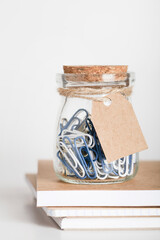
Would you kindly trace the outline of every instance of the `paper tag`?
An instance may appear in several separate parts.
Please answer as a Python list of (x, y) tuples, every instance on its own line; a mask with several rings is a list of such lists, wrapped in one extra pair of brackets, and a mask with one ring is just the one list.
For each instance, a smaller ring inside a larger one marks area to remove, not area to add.
[(105, 155), (108, 162), (111, 162), (125, 156), (139, 152), (148, 148), (142, 132), (135, 114), (133, 108), (131, 104), (122, 94), (118, 93), (114, 93), (107, 96), (111, 101), (111, 104), (107, 107), (104, 102), (99, 102), (93, 101), (92, 106), (92, 113), (91, 118), (93, 123), (99, 139)]

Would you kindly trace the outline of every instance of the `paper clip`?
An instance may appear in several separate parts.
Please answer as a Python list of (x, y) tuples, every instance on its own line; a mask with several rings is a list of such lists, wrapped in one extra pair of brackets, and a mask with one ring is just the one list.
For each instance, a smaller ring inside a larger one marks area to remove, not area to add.
[(118, 165), (118, 172), (120, 177), (126, 177), (128, 174), (128, 156), (125, 157), (120, 159), (119, 158)]
[(129, 169), (128, 174), (129, 176), (133, 174), (134, 166), (134, 162), (135, 154), (131, 154), (133, 155), (129, 155)]
[[(58, 139), (60, 139), (66, 136), (68, 136), (72, 143), (73, 143), (75, 138), (78, 137), (83, 136), (88, 146), (88, 147), (93, 148), (95, 146), (95, 142), (93, 136), (92, 136), (89, 134), (76, 130), (71, 130), (73, 131), (65, 129), (62, 132), (61, 137), (60, 135)], [(80, 147), (84, 145), (84, 144), (81, 138), (79, 138), (78, 147)]]
[(59, 150), (57, 153), (58, 160), (59, 159), (69, 172), (70, 173), (72, 174), (73, 172), (75, 176), (75, 173), (74, 173), (72, 168), (65, 160), (63, 156)]
[(119, 173), (117, 174), (121, 177), (124, 177), (128, 175), (128, 163), (129, 165), (128, 160), (128, 156), (126, 157), (124, 157), (117, 160), (113, 162), (114, 169)]
[(102, 180), (107, 178), (108, 177), (108, 173), (104, 173), (103, 170), (101, 163), (100, 163), (97, 161), (95, 161), (95, 166), (97, 174), (97, 178)]
[[(95, 144), (95, 148), (94, 148), (98, 155), (98, 158), (99, 164), (96, 164), (96, 166), (98, 169), (98, 173), (102, 173), (101, 168), (103, 169), (103, 177), (104, 175), (106, 176), (112, 172), (113, 172), (113, 168), (111, 164), (110, 165), (108, 164), (103, 151), (99, 140), (94, 127), (92, 121), (88, 118), (87, 117), (86, 124), (86, 125), (88, 129), (90, 134), (93, 136)], [(99, 167), (100, 165), (100, 168)]]
[[(85, 121), (88, 116), (88, 112), (84, 109), (80, 109), (75, 112), (77, 113), (74, 113), (74, 114), (70, 119), (69, 121), (66, 121), (66, 119), (63, 119), (63, 123), (60, 123), (60, 134), (58, 135), (61, 135), (62, 131), (65, 129), (71, 130), (80, 128)], [(82, 115), (83, 114), (84, 112), (84, 116), (81, 120), (80, 115)], [(63, 125), (64, 123), (65, 121), (65, 125)]]
[[(74, 140), (74, 144), (77, 156), (79, 159), (83, 167), (88, 178), (93, 179), (95, 179), (97, 177), (96, 172), (95, 166), (93, 162), (96, 161), (98, 156), (97, 155), (96, 151), (90, 148), (88, 148), (87, 144), (83, 136), (79, 136), (81, 137), (76, 137)], [(79, 148), (78, 148), (77, 144), (77, 140), (78, 142), (80, 138), (83, 141), (84, 145), (85, 146), (83, 146)], [(92, 151), (95, 155), (95, 159), (93, 159), (93, 157), (91, 155), (90, 151)]]
[[(70, 140), (67, 136), (63, 138), (63, 141), (60, 141), (58, 147), (59, 147), (59, 151), (57, 155), (58, 157), (71, 173), (73, 172), (78, 178), (82, 179), (86, 178), (84, 169), (80, 162), (77, 158), (74, 152), (73, 153), (74, 148), (71, 142), (70, 143), (72, 147), (73, 148), (67, 148), (69, 147), (65, 144), (65, 140), (66, 138), (69, 142)], [(62, 159), (60, 156), (60, 152), (63, 157)]]

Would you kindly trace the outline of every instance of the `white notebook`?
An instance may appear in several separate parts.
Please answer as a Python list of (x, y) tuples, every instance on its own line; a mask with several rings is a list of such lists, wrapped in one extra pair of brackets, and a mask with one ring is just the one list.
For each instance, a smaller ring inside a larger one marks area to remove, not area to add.
[(132, 207), (128, 208), (124, 207), (119, 208), (121, 207), (110, 208), (110, 207), (99, 208), (91, 207), (93, 208), (88, 207), (76, 208), (72, 207), (68, 208), (63, 207), (59, 208), (47, 207), (43, 207), (43, 209), (48, 216), (53, 217), (132, 217), (136, 216), (139, 217), (139, 216), (143, 217), (147, 216), (148, 217), (155, 216), (159, 216), (160, 218), (160, 208), (152, 208), (148, 207), (144, 208), (140, 207)]
[(74, 218), (53, 218), (54, 221), (58, 224), (60, 228), (65, 230), (74, 229), (123, 229), (160, 229), (160, 217), (109, 217), (87, 218), (89, 217), (76, 218), (72, 217)]

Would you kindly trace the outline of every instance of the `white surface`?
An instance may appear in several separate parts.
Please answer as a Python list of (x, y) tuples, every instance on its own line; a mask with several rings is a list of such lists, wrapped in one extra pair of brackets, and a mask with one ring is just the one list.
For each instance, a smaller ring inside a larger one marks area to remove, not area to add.
[(114, 190), (108, 191), (110, 190), (100, 191), (86, 191), (80, 190), (82, 191), (67, 191), (67, 193), (64, 191), (37, 191), (37, 206), (160, 206), (160, 190), (140, 190), (136, 191), (136, 190), (132, 191), (132, 190), (127, 191), (127, 190), (122, 191), (118, 190)]
[(104, 240), (108, 239), (117, 240), (128, 240), (128, 236), (130, 240), (140, 239), (151, 240), (149, 239), (160, 240), (160, 230), (148, 230), (112, 231), (108, 230), (102, 231), (66, 231), (60, 230), (56, 224), (49, 218), (46, 215), (42, 210), (35, 207), (32, 194), (26, 183), (19, 187), (18, 185), (2, 189), (0, 193), (1, 204), (0, 205), (0, 233), (3, 240), (13, 239), (20, 240), (44, 240), (44, 238), (48, 240), (52, 239), (61, 240), (75, 240), (90, 239), (95, 240), (99, 239)]

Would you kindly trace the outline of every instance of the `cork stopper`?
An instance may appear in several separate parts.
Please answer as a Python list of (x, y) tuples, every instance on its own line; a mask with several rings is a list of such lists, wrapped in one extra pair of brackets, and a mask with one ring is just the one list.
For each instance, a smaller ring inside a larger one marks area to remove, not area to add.
[(120, 81), (124, 80), (127, 76), (128, 65), (91, 65), (89, 66), (63, 66), (64, 73), (67, 74), (71, 74), (71, 75), (66, 77), (68, 81), (79, 81), (96, 82), (100, 82), (104, 81), (103, 74), (110, 74), (113, 76), (107, 76), (110, 77), (106, 80), (115, 81)]
[(92, 65), (88, 66), (63, 66), (64, 73), (81, 74), (104, 74), (106, 73), (111, 74), (122, 73), (126, 73), (128, 68), (128, 66), (126, 65)]

